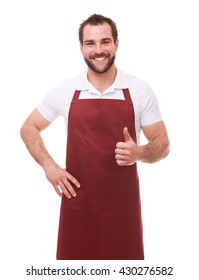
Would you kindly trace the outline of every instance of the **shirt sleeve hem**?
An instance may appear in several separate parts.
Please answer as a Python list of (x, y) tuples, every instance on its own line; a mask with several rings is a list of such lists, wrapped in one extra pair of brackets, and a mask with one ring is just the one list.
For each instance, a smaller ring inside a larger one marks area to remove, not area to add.
[(43, 108), (39, 105), (38, 104), (37, 109), (42, 116), (48, 121), (52, 123), (56, 118), (55, 118), (47, 113), (44, 108)]
[(163, 120), (160, 116), (159, 118), (155, 118), (154, 120), (154, 118), (147, 121), (141, 123), (141, 127), (142, 127), (154, 124)]

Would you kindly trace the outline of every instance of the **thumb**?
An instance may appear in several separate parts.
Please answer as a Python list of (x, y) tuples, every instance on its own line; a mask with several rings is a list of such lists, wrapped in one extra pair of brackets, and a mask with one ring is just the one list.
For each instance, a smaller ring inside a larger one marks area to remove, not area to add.
[(128, 131), (128, 128), (126, 127), (124, 127), (123, 132), (124, 137), (125, 141), (126, 142), (130, 140), (132, 140), (132, 138)]

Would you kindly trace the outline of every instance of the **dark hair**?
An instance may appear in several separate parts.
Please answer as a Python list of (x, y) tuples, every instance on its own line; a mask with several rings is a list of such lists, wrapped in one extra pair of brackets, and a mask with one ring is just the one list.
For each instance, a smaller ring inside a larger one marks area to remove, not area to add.
[(99, 14), (94, 14), (90, 16), (86, 19), (86, 20), (82, 22), (79, 28), (79, 40), (82, 45), (83, 43), (83, 31), (85, 26), (89, 24), (90, 25), (100, 25), (104, 23), (108, 23), (109, 24), (111, 28), (114, 41), (115, 43), (118, 38), (118, 34), (117, 27), (114, 21), (111, 19), (107, 17), (103, 16)]

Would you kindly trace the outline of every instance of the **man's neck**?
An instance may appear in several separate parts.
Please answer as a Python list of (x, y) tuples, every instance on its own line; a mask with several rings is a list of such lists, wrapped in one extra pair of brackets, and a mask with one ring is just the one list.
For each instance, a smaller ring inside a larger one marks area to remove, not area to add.
[(114, 81), (117, 73), (117, 70), (115, 66), (112, 66), (106, 73), (100, 74), (96, 73), (89, 68), (88, 71), (88, 79), (91, 84), (101, 93), (102, 93), (113, 84)]

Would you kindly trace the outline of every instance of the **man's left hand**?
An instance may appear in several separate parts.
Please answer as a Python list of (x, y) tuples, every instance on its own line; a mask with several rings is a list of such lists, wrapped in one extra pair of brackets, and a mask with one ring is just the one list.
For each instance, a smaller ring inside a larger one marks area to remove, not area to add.
[(115, 154), (116, 161), (119, 166), (126, 166), (134, 164), (138, 159), (138, 153), (139, 149), (137, 145), (132, 138), (128, 131), (128, 129), (126, 126), (123, 130), (124, 140), (126, 141), (122, 142), (118, 142), (116, 145)]

